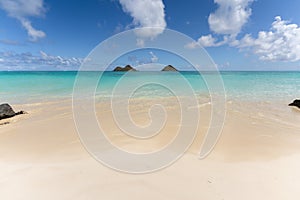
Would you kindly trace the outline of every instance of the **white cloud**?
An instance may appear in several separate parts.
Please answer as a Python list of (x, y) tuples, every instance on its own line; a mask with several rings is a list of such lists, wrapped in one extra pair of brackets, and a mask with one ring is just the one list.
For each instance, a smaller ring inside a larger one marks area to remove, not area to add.
[(189, 48), (195, 48), (200, 46), (209, 47), (215, 47), (227, 44), (227, 45), (238, 48), (242, 50), (250, 51), (259, 57), (260, 60), (269, 61), (289, 61), (291, 62), (300, 61), (300, 27), (296, 24), (284, 20), (279, 16), (276, 17), (269, 31), (260, 31), (256, 37), (254, 37), (250, 34), (246, 34), (239, 40), (237, 40), (237, 35), (241, 33), (242, 28), (248, 21), (251, 14), (251, 10), (250, 6), (253, 0), (214, 0), (219, 6), (215, 12), (210, 14), (208, 21), (211, 31), (216, 35), (210, 34), (200, 37), (198, 40), (188, 44), (184, 47)]
[(215, 39), (210, 33), (209, 35), (203, 36), (201, 36), (198, 40), (188, 44), (184, 47), (191, 49), (196, 48), (200, 46), (207, 47), (217, 47), (225, 44), (229, 41), (229, 37), (225, 36), (224, 36), (222, 41), (217, 41), (216, 37)]
[(30, 40), (32, 41), (36, 41), (41, 38), (45, 37), (46, 35), (43, 31), (35, 29), (32, 25), (30, 20), (27, 18), (32, 17), (39, 17), (44, 16), (45, 12), (45, 9), (43, 0), (0, 0), (0, 7), (7, 12), (8, 16), (18, 19), (22, 25), (26, 30)]
[(21, 19), (22, 26), (26, 29), (31, 41), (36, 41), (41, 38), (44, 38), (46, 35), (43, 31), (37, 30), (34, 28), (32, 26), (30, 21), (26, 19)]
[(201, 36), (198, 40), (199, 44), (201, 44), (203, 46), (221, 46), (216, 43), (216, 38), (213, 38), (211, 34), (210, 34), (206, 36)]
[(221, 40), (219, 40), (215, 37), (214, 37), (210, 34), (208, 35), (202, 36), (196, 41), (189, 43), (186, 46), (185, 44), (185, 48), (191, 49), (201, 47), (218, 47), (227, 44), (231, 46), (235, 46), (240, 43), (238, 42), (240, 41), (236, 40), (236, 37), (232, 35), (224, 35)]
[(67, 58), (59, 56), (52, 56), (42, 51), (41, 50), (39, 55), (34, 55), (30, 53), (17, 53), (8, 51), (6, 52), (0, 52), (0, 61), (1, 59), (0, 68), (2, 70), (10, 69), (29, 70), (37, 70), (35, 69), (44, 70), (72, 70), (76, 69), (80, 66), (83, 61), (83, 59), (79, 58)]
[(139, 38), (137, 38), (137, 44), (136, 45), (141, 48), (143, 48), (145, 45), (145, 41), (143, 39)]
[(147, 29), (143, 29), (136, 32), (137, 35), (142, 38), (153, 38), (162, 33), (164, 30), (166, 26), (164, 7), (162, 0), (119, 0), (120, 4), (121, 4), (124, 11), (125, 12), (129, 14), (133, 17), (133, 25), (136, 27), (143, 27), (141, 28), (147, 27)]
[(259, 31), (257, 38), (253, 38), (250, 34), (245, 35), (241, 40), (238, 45), (239, 48), (249, 48), (254, 53), (259, 56), (260, 60), (273, 61), (300, 61), (300, 28), (297, 24), (293, 24), (287, 21), (282, 20), (280, 16), (277, 16), (271, 27), (269, 31)]
[(252, 11), (251, 10), (250, 6), (253, 1), (254, 0), (215, 0), (214, 2), (219, 6), (217, 10), (209, 15), (208, 22), (211, 30), (214, 32), (218, 34), (222, 34), (237, 35), (241, 30), (243, 26), (247, 23)]
[(151, 56), (151, 62), (154, 63), (158, 62), (159, 58), (151, 51), (149, 53)]
[(73, 58), (75, 57), (70, 58), (66, 58), (59, 56), (55, 56), (49, 55), (42, 51), (40, 51), (40, 56), (35, 57), (37, 58), (38, 63), (50, 66), (57, 67), (76, 67), (80, 66), (83, 61), (83, 59), (79, 58)]
[(216, 34), (223, 35), (221, 42), (215, 37), (211, 34), (202, 36), (196, 41), (192, 43), (186, 45), (187, 48), (195, 48), (199, 46), (210, 47), (215, 47), (220, 46), (225, 44), (236, 45), (236, 36), (241, 32), (242, 28), (248, 21), (251, 15), (252, 11), (250, 7), (253, 0), (213, 0), (218, 6), (217, 10), (209, 15), (208, 21), (209, 25), (211, 31)]

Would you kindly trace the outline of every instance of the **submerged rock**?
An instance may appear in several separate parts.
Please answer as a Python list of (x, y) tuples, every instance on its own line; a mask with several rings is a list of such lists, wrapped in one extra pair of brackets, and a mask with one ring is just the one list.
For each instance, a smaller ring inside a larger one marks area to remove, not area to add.
[(294, 106), (300, 108), (300, 100), (297, 99), (295, 100), (291, 103), (290, 102), (289, 106)]
[(124, 66), (126, 67), (119, 67), (121, 66), (116, 67), (113, 71), (138, 71), (129, 65)]
[(17, 115), (21, 114), (25, 114), (27, 112), (23, 111), (15, 112), (9, 104), (1, 104), (0, 107), (0, 120), (3, 119), (9, 118), (14, 116)]
[(178, 71), (176, 68), (171, 65), (169, 65), (165, 67), (160, 71)]

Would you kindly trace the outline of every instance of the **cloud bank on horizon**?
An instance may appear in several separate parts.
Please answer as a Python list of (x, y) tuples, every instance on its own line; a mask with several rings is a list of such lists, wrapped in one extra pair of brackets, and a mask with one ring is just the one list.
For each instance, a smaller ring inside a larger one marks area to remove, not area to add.
[(40, 51), (38, 55), (33, 55), (33, 54), (29, 52), (25, 53), (5, 52), (0, 52), (0, 67), (4, 70), (33, 70), (42, 71), (48, 67), (51, 66), (53, 70), (77, 70), (77, 67), (84, 61), (82, 60), (84, 59), (72, 57), (74, 58), (64, 58), (66, 57), (48, 55), (48, 54), (42, 51)]

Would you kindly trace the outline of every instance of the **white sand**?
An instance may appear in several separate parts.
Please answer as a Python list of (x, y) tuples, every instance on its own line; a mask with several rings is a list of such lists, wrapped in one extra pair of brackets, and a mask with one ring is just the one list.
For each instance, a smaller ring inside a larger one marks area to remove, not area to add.
[[(15, 110), (22, 109), (26, 110), (31, 114), (18, 116), (7, 120), (10, 124), (0, 125), (0, 200), (26, 199), (30, 200), (49, 199), (90, 199), (117, 200), (122, 199), (135, 200), (177, 200), (190, 199), (218, 200), (227, 199), (231, 200), (276, 199), (300, 199), (300, 133), (299, 128), (259, 117), (254, 117), (246, 113), (234, 112), (230, 107), (235, 107), (230, 103), (224, 128), (223, 133), (214, 151), (205, 160), (199, 160), (197, 156), (209, 118), (205, 119), (199, 130), (199, 136), (188, 152), (172, 166), (154, 173), (139, 175), (134, 175), (117, 172), (104, 166), (92, 158), (85, 150), (81, 144), (75, 129), (70, 102), (62, 102), (37, 105), (17, 105)], [(108, 136), (115, 144), (132, 151), (148, 151), (164, 145), (169, 139), (177, 119), (176, 113), (162, 132), (166, 133), (150, 141), (144, 141), (140, 144), (123, 137), (109, 118), (110, 109), (104, 103), (96, 107), (103, 112), (98, 114), (99, 118), (105, 113), (104, 127), (110, 130)], [(143, 124), (148, 121), (143, 109), (137, 109), (133, 116), (136, 121)], [(209, 108), (205, 106), (202, 110), (202, 116), (209, 116)]]

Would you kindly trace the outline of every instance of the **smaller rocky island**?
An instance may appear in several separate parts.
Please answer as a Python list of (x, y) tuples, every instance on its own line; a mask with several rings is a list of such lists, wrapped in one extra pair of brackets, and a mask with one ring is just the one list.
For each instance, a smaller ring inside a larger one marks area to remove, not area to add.
[(138, 71), (129, 65), (127, 65), (124, 67), (117, 66), (113, 71)]
[(9, 104), (5, 103), (6, 104), (1, 104), (0, 107), (0, 120), (13, 117), (17, 115), (24, 114), (26, 114), (26, 112), (24, 111), (15, 112)]
[(161, 71), (178, 71), (176, 68), (171, 65), (168, 65), (164, 67)]
[(300, 99), (298, 99), (294, 100), (291, 104), (290, 102), (289, 106), (294, 106), (299, 108), (300, 110)]

